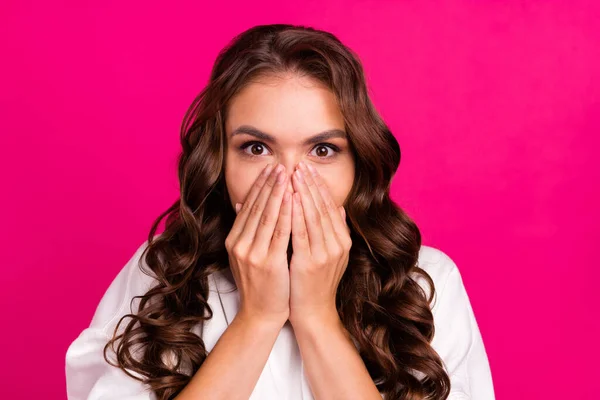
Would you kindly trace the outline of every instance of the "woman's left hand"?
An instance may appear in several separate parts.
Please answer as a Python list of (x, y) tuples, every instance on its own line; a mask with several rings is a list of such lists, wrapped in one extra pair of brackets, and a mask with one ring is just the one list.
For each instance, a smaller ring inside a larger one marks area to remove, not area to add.
[(290, 265), (290, 322), (294, 325), (309, 323), (324, 323), (339, 320), (336, 305), (337, 287), (347, 267), (351, 245), (350, 230), (346, 222), (346, 214), (343, 206), (339, 207), (335, 204), (324, 181), (315, 168), (301, 162), (293, 175), (292, 240), (293, 253)]

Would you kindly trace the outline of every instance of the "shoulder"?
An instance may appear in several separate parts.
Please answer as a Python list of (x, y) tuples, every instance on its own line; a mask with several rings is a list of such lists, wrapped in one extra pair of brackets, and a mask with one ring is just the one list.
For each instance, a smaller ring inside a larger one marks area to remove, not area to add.
[(435, 328), (435, 332), (431, 345), (441, 358), (451, 381), (451, 389), (450, 398), (494, 399), (493, 383), (488, 359), (482, 336), (466, 289), (459, 269), (454, 261), (446, 254), (440, 250), (423, 245), (419, 255), (419, 266), (428, 273), (434, 282), (435, 288), (434, 304), (432, 308)]
[[(143, 270), (147, 265), (144, 260), (144, 252), (149, 244), (145, 241), (141, 243), (118, 272), (105, 292), (97, 306), (89, 326), (83, 329), (77, 337), (70, 343), (65, 356), (65, 369), (67, 396), (70, 399), (94, 399), (103, 398), (110, 393), (121, 398), (148, 400), (157, 398), (141, 380), (143, 377), (133, 370), (127, 371), (139, 379), (133, 379), (120, 368), (115, 368), (107, 363), (104, 357), (104, 350), (105, 346), (114, 333), (114, 329), (123, 315), (132, 313), (133, 297), (145, 294), (149, 288), (155, 284), (156, 280)], [(121, 324), (120, 329), (124, 329), (126, 324)]]
[[(434, 316), (439, 306), (439, 299), (450, 279), (454, 275), (461, 275), (456, 264), (446, 253), (439, 249), (431, 246), (422, 245), (419, 253), (417, 266), (426, 272), (431, 278), (434, 284), (434, 300), (432, 310)], [(421, 274), (415, 274), (415, 279), (420, 285), (429, 297), (431, 289), (426, 279)]]
[(121, 268), (106, 290), (96, 308), (89, 327), (93, 329), (101, 331), (111, 336), (116, 325), (120, 317), (131, 312), (134, 304), (133, 300), (135, 296), (142, 296), (156, 283), (156, 279), (151, 274), (144, 257), (148, 244), (147, 240), (139, 245), (128, 260)]

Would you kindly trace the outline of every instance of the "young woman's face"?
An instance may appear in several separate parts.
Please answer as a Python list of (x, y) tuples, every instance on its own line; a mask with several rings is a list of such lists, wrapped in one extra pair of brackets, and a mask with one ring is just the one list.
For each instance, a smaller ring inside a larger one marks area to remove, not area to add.
[[(299, 161), (303, 161), (315, 167), (325, 182), (333, 199), (338, 206), (343, 204), (351, 189), (354, 178), (354, 161), (345, 132), (343, 116), (336, 103), (334, 94), (324, 87), (310, 78), (291, 75), (284, 78), (271, 77), (249, 84), (229, 102), (225, 127), (227, 139), (225, 169), (226, 184), (233, 208), (237, 202), (243, 203), (255, 180), (267, 164), (283, 164), (289, 177), (287, 190), (292, 193), (291, 175)], [(324, 133), (323, 138), (316, 137)]]

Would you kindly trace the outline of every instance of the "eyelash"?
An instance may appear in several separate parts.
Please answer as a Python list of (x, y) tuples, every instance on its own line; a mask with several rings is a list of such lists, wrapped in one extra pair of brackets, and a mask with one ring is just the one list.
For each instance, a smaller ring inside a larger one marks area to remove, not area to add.
[[(260, 157), (263, 155), (256, 155), (245, 152), (245, 149), (255, 144), (259, 144), (268, 149), (265, 143), (258, 141), (250, 141), (246, 142), (239, 147), (243, 155), (252, 158), (256, 157)], [(340, 152), (340, 148), (330, 143), (317, 143), (313, 148), (313, 149), (320, 147), (327, 147), (332, 150), (333, 150), (334, 154), (332, 156), (320, 157), (317, 156), (317, 158), (324, 159), (329, 159), (334, 157)]]

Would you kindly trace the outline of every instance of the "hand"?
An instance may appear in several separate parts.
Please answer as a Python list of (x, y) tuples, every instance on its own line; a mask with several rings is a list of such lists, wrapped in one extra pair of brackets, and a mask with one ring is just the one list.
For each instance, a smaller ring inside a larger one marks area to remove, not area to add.
[(230, 267), (240, 293), (240, 309), (238, 313), (243, 316), (278, 323), (284, 324), (289, 317), (289, 298), (290, 290), (287, 251), (291, 230), (291, 195), (286, 190), (288, 177), (282, 164), (273, 170), (269, 164), (258, 177), (246, 198), (225, 241), (225, 246), (229, 256)]
[(347, 267), (351, 245), (350, 231), (345, 220), (346, 215), (343, 206), (339, 207), (335, 204), (324, 181), (314, 167), (307, 168), (306, 164), (300, 162), (292, 180), (294, 188), (292, 214), (292, 239), (293, 253), (290, 265), (290, 322), (295, 325), (311, 322), (323, 323), (340, 321), (336, 306), (337, 287)]

